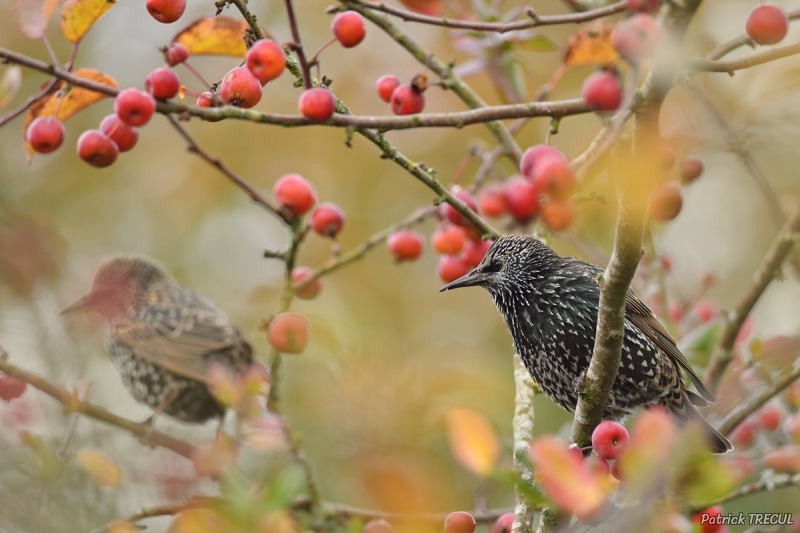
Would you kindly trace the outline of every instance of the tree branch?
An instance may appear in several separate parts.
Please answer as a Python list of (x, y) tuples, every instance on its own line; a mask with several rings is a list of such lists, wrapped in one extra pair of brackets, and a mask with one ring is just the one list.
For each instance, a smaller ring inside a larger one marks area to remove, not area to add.
[(793, 248), (800, 228), (800, 206), (787, 220), (742, 294), (733, 309), (723, 315), (725, 320), (721, 333), (711, 357), (705, 376), (705, 383), (709, 390), (713, 393), (719, 385), (723, 375), (733, 356), (733, 349), (736, 338), (745, 320), (776, 275)]
[(403, 19), (401, 20), (451, 28), (501, 33), (543, 26), (569, 24), (577, 24), (601, 18), (621, 12), (625, 9), (625, 1), (620, 1), (609, 5), (586, 11), (559, 15), (541, 16), (528, 11), (528, 19), (503, 23), (461, 20), (429, 16), (413, 12), (381, 3), (375, 3), (359, 0), (348, 0), (348, 2), (356, 3), (362, 7), (383, 12)]
[(0, 349), (0, 371), (27, 383), (58, 401), (70, 412), (76, 412), (105, 423), (125, 430), (153, 444), (170, 450), (183, 457), (190, 458), (195, 448), (190, 444), (174, 438), (153, 429), (150, 425), (139, 423), (117, 416), (103, 408), (81, 399), (77, 395), (49, 382), (44, 378), (14, 365), (8, 362), (6, 353)]
[(800, 474), (788, 475), (790, 474), (780, 474), (767, 479), (763, 479), (748, 485), (743, 486), (716, 500), (693, 506), (691, 512), (696, 513), (706, 509), (713, 505), (722, 504), (754, 494), (761, 492), (775, 490), (795, 486), (800, 488)]
[[(718, 60), (734, 50), (747, 45), (754, 47), (755, 43), (747, 33), (744, 33), (736, 37), (719, 45), (706, 55), (706, 59), (711, 60)], [(800, 18), (800, 10), (795, 10), (788, 13), (787, 16), (789, 20), (796, 20)]]
[[(523, 364), (518, 354), (514, 354), (515, 402), (515, 413), (512, 421), (513, 435), (513, 462), (515, 472), (522, 482), (532, 484), (534, 480), (532, 471), (527, 456), (533, 433), (535, 419), (534, 404), (536, 389), (528, 371)], [(511, 533), (528, 533), (533, 529), (534, 508), (523, 494), (519, 487), (515, 487), (516, 497), (514, 512), (514, 519)]]
[(725, 72), (732, 75), (735, 71), (753, 67), (776, 60), (800, 53), (800, 43), (774, 48), (742, 58), (727, 60), (711, 60), (698, 58), (688, 59), (686, 67), (689, 71), (700, 72)]

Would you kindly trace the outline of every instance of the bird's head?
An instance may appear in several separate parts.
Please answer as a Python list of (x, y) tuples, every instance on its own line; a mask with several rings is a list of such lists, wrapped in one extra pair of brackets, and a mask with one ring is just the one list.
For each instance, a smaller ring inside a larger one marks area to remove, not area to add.
[(540, 240), (532, 236), (513, 234), (498, 238), (489, 249), (481, 263), (474, 270), (441, 288), (440, 292), (452, 289), (473, 286), (480, 286), (486, 289), (491, 293), (496, 293), (507, 287), (511, 288), (526, 285), (535, 282), (538, 275), (545, 274), (550, 267), (558, 264), (560, 257), (551, 249)]
[(169, 278), (169, 275), (163, 267), (152, 260), (140, 256), (126, 255), (117, 255), (104, 260), (98, 267), (89, 292), (61, 312), (61, 315), (75, 311), (97, 311), (106, 321), (112, 321), (125, 315), (139, 303), (153, 283)]

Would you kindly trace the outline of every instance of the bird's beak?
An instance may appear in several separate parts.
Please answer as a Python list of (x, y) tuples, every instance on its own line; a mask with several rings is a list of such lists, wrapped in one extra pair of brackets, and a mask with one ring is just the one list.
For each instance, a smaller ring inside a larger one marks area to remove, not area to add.
[(60, 313), (61, 316), (75, 311), (84, 310), (92, 305), (94, 301), (92, 293), (88, 293), (79, 299), (62, 310)]
[(478, 269), (475, 269), (458, 279), (442, 287), (438, 292), (442, 292), (453, 289), (473, 286), (480, 285), (488, 276)]

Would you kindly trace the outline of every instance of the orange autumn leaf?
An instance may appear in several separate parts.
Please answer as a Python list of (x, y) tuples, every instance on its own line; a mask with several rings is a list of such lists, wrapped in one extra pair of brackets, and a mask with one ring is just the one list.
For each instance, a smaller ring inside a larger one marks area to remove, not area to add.
[(455, 457), (465, 468), (482, 477), (488, 477), (494, 472), (500, 452), (500, 447), (495, 431), (488, 421), (478, 412), (465, 408), (452, 408), (446, 414), (447, 426), (451, 449)]
[(104, 455), (97, 452), (83, 450), (75, 453), (75, 458), (78, 462), (98, 484), (114, 488), (119, 485), (121, 478), (121, 471), (114, 461)]
[(613, 45), (614, 25), (604, 21), (599, 21), (582, 27), (577, 33), (570, 37), (564, 58), (564, 65), (572, 67), (590, 64), (595, 64), (605, 67), (617, 61), (619, 57)]
[[(42, 116), (55, 116), (59, 120), (64, 122), (82, 110), (103, 99), (108, 97), (107, 95), (79, 87), (73, 86), (63, 80), (59, 80), (46, 95), (36, 101), (31, 107), (28, 112), (23, 130), (23, 138), (30, 163), (32, 159), (34, 151), (26, 139), (28, 127), (35, 118)], [(93, 69), (83, 68), (72, 73), (76, 76), (113, 87), (118, 87), (114, 79)]]
[(534, 476), (550, 499), (562, 510), (573, 513), (580, 519), (592, 516), (604, 507), (607, 497), (601, 479), (587, 468), (583, 460), (575, 453), (569, 450), (565, 443), (551, 436), (544, 436), (531, 441), (529, 452), (534, 471)]
[(625, 475), (628, 486), (634, 490), (643, 490), (665, 469), (671, 452), (679, 433), (678, 427), (673, 416), (661, 407), (653, 407), (641, 413), (635, 421), (631, 430), (631, 439), (628, 447), (620, 458), (622, 471)]
[(62, 9), (61, 16), (61, 29), (66, 38), (73, 43), (79, 41), (104, 14), (116, 4), (116, 0), (68, 0)]
[(41, 39), (45, 33), (48, 22), (60, 4), (62, 0), (11, 0), (11, 8), (14, 20), (21, 32), (29, 39)]
[(193, 23), (175, 36), (173, 42), (183, 44), (192, 55), (218, 55), (238, 57), (245, 57), (247, 50), (244, 38), (249, 26), (245, 20), (222, 16), (215, 16), (201, 19)]

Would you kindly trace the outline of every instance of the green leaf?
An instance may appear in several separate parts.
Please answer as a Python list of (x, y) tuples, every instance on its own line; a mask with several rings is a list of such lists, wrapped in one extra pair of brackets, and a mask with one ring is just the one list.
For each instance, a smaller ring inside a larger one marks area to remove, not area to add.
[(549, 37), (542, 35), (538, 35), (518, 43), (519, 49), (535, 52), (554, 52), (559, 50), (559, 48)]

